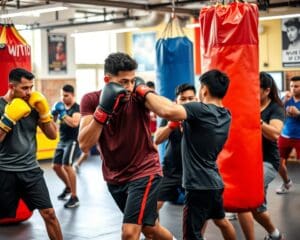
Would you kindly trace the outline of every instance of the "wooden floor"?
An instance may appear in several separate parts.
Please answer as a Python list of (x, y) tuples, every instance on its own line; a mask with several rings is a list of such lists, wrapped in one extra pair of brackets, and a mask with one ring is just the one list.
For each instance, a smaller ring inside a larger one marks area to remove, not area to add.
[[(63, 206), (64, 202), (57, 200), (57, 195), (63, 190), (63, 185), (58, 179), (52, 169), (49, 161), (42, 161), (41, 165), (45, 172), (46, 179), (57, 215), (61, 224), (64, 237), (65, 240), (115, 240), (120, 239), (120, 232), (122, 220), (122, 216), (108, 192), (105, 183), (102, 178), (101, 170), (101, 163), (98, 156), (91, 156), (81, 167), (78, 177), (78, 195), (80, 199), (80, 206), (75, 209), (65, 209)], [(273, 221), (284, 234), (286, 240), (300, 240), (300, 164), (297, 162), (291, 162), (288, 167), (290, 175), (294, 183), (293, 188), (289, 194), (285, 195), (277, 195), (274, 190), (280, 183), (279, 176), (271, 184), (268, 197), (269, 205), (269, 209)], [(30, 239), (42, 240), (47, 239), (47, 236), (44, 224), (38, 212), (35, 211), (33, 216), (27, 221), (17, 225), (11, 226), (0, 226), (0, 240), (5, 240), (9, 239), (18, 240), (32, 240)], [(171, 231), (177, 239), (182, 239), (181, 227), (182, 217), (182, 206), (166, 204), (163, 208), (160, 214), (161, 223)], [(209, 240), (215, 240), (222, 239), (219, 231), (210, 221), (205, 236)], [(263, 239), (266, 234), (262, 227), (256, 224), (256, 239)], [(232, 221), (236, 229), (239, 240), (244, 238), (237, 221)]]

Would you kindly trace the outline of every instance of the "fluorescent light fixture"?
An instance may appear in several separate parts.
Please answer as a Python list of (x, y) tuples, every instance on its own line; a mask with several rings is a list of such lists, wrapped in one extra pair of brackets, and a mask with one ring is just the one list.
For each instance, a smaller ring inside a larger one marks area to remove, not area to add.
[(279, 19), (290, 18), (300, 17), (300, 13), (295, 13), (297, 14), (289, 14), (281, 15), (269, 16), (265, 16), (259, 17), (259, 19), (260, 21), (271, 20)]
[(190, 24), (188, 24), (187, 23), (186, 28), (195, 28), (200, 27), (200, 24), (198, 23), (194, 23)]
[(62, 3), (56, 3), (54, 4), (48, 4), (37, 6), (25, 8), (18, 9), (16, 10), (9, 10), (0, 12), (0, 18), (10, 18), (17, 17), (32, 16), (36, 16), (43, 13), (47, 13), (51, 12), (60, 11), (68, 9), (69, 8)]

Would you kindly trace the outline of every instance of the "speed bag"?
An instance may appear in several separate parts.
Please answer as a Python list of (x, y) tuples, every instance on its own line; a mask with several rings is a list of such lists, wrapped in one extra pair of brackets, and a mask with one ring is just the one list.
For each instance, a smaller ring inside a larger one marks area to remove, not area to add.
[(3, 96), (6, 92), (8, 88), (8, 83), (9, 73), (12, 69), (17, 68), (23, 68), (31, 72), (31, 51), (30, 47), (23, 38), (18, 32), (15, 28), (13, 24), (6, 24), (4, 25), (0, 25), (0, 64), (1, 68), (0, 75), (0, 96)]
[(156, 72), (157, 76), (157, 89), (159, 94), (173, 100), (175, 99), (175, 88), (179, 85), (185, 83), (194, 84), (194, 73), (193, 50), (193, 45), (191, 41), (186, 37), (172, 37), (174, 38), (159, 39), (156, 43), (156, 60), (157, 68)]
[(228, 139), (224, 147), (217, 159), (217, 163), (225, 185), (224, 194), (224, 206), (227, 211), (237, 212), (254, 209), (261, 205), (264, 199), (263, 174), (262, 151), (262, 138), (260, 122), (260, 99), (258, 41), (258, 9), (256, 4), (234, 2), (228, 5), (219, 5), (203, 8), (200, 13), (199, 22), (200, 20), (201, 46), (202, 59), (201, 60), (203, 72), (213, 69), (218, 69), (226, 73), (230, 80), (229, 88), (223, 102), (224, 106), (229, 109), (232, 115), (232, 120)]
[(16, 212), (16, 216), (15, 217), (5, 218), (0, 218), (0, 224), (12, 224), (22, 222), (28, 219), (32, 216), (33, 212), (29, 210), (27, 206), (23, 201), (24, 200), (20, 199), (18, 205)]

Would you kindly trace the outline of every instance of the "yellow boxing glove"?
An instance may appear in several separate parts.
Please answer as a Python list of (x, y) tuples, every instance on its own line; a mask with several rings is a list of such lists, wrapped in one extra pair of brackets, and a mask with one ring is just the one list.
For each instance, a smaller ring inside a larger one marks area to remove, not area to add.
[(19, 98), (15, 98), (10, 103), (5, 106), (4, 113), (1, 118), (0, 123), (0, 128), (2, 128), (5, 132), (9, 132), (16, 123), (19, 120), (23, 117), (25, 117), (29, 115), (31, 111), (31, 109), (27, 103), (23, 100)]
[(35, 91), (36, 92), (32, 92), (28, 101), (30, 105), (30, 106), (37, 110), (37, 113), (38, 111), (40, 117), (40, 121), (43, 123), (46, 123), (51, 121), (51, 117), (50, 110), (47, 100), (43, 94), (39, 92)]

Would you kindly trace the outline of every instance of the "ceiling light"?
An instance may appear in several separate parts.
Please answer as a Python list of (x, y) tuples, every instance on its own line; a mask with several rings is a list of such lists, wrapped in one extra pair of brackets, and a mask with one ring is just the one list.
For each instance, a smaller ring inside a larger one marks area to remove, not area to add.
[(200, 23), (193, 23), (189, 24), (186, 24), (186, 28), (196, 28), (200, 27)]
[(69, 8), (62, 3), (56, 3), (54, 4), (48, 4), (37, 6), (25, 8), (21, 8), (16, 10), (5, 10), (1, 12), (0, 13), (0, 18), (11, 18), (16, 17), (31, 16), (35, 16), (39, 14), (52, 12), (65, 10)]

